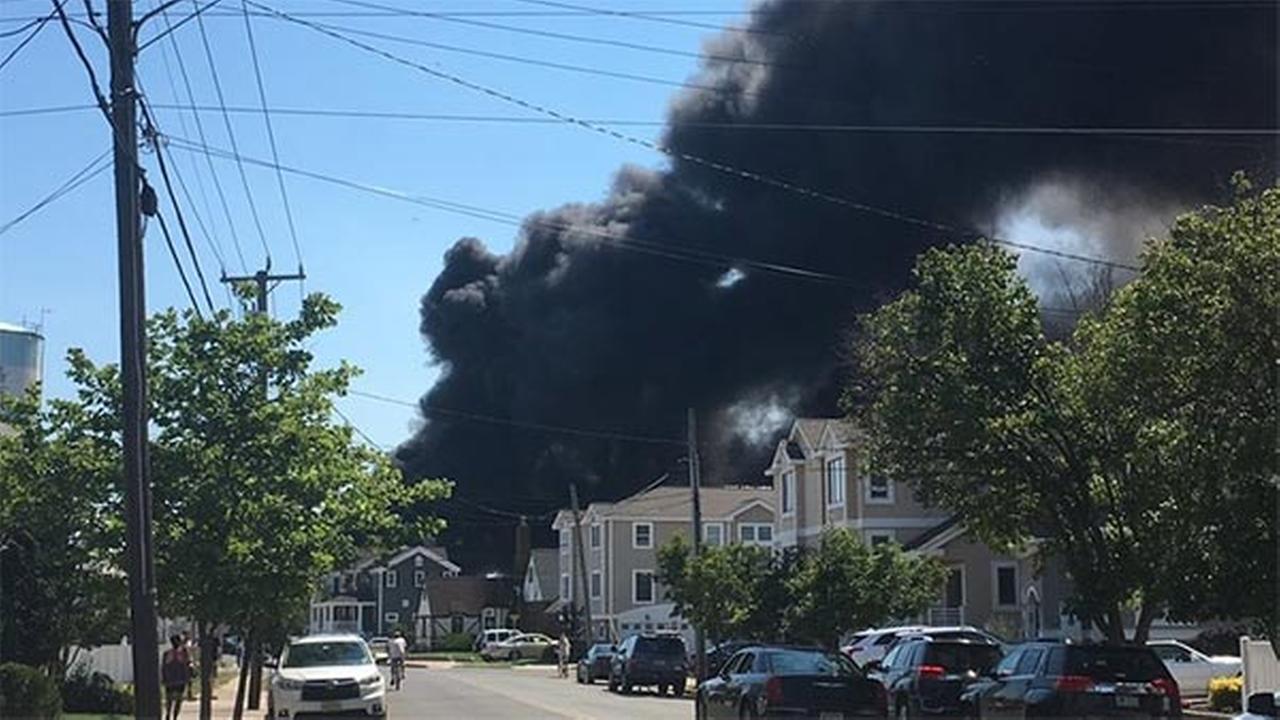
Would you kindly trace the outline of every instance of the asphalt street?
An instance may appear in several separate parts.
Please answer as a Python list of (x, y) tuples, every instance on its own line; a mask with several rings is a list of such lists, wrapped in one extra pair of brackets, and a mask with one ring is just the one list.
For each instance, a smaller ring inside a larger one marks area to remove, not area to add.
[(592, 685), (579, 685), (572, 679), (557, 678), (554, 668), (492, 668), (464, 666), (446, 669), (409, 668), (401, 691), (388, 691), (390, 716), (394, 720), (406, 720), (418, 718), (464, 718), (468, 720), (541, 718), (665, 720), (693, 718), (692, 698), (657, 697), (649, 691), (627, 696), (608, 692), (602, 682)]

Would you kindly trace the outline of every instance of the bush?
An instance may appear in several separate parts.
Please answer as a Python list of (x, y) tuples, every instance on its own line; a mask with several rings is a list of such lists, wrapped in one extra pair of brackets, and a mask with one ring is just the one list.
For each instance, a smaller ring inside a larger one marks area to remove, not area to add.
[(1243, 684), (1243, 678), (1239, 676), (1233, 677), (1220, 677), (1211, 679), (1209, 685), (1209, 704), (1211, 709), (1224, 712), (1239, 712), (1241, 708), (1241, 696)]
[(108, 675), (98, 672), (91, 673), (84, 665), (78, 665), (64, 682), (62, 690), (62, 708), (64, 712), (131, 715), (134, 711), (133, 696), (131, 688), (117, 686)]
[(435, 644), (434, 650), (447, 651), (470, 651), (474, 649), (475, 638), (466, 633), (452, 633), (447, 635), (439, 642)]
[(43, 671), (37, 668), (17, 663), (0, 664), (0, 718), (55, 718), (60, 714), (61, 703), (57, 686)]

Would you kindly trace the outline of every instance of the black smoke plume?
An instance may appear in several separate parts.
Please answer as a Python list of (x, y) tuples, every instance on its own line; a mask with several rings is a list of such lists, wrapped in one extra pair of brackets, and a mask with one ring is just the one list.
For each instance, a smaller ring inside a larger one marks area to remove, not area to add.
[[(1268, 182), (1275, 176), (1276, 137), (909, 132), (732, 129), (745, 124), (890, 125), (1026, 128), (1275, 128), (1277, 124), (1277, 4), (1270, 2), (1191, 0), (880, 1), (778, 0), (758, 5), (745, 32), (726, 32), (707, 42), (708, 53), (760, 62), (706, 61), (695, 81), (721, 92), (686, 90), (672, 102), (664, 142), (677, 151), (733, 165), (839, 197), (978, 232), (989, 232), (1018, 198), (1044, 198), (1043, 187), (1069, 187), (1082, 196), (1053, 207), (1074, 211), (1084, 229), (1106, 225), (1109, 214), (1184, 207), (1224, 197), (1231, 172), (1241, 168)], [(519, 420), (680, 439), (688, 406), (700, 412), (705, 472), (710, 481), (759, 480), (771, 441), (790, 415), (834, 413), (840, 384), (839, 339), (853, 316), (899, 291), (919, 250), (967, 237), (871, 214), (725, 174), (695, 162), (673, 160), (661, 171), (623, 167), (602, 202), (565, 205), (530, 218), (509, 255), (493, 255), (478, 238), (461, 238), (446, 254), (445, 266), (421, 301), (421, 330), (443, 375), (423, 398), (424, 405)], [(666, 472), (684, 475), (679, 445), (589, 437), (482, 422), (425, 409), (424, 425), (397, 453), (412, 477), (452, 477), (463, 500), (449, 505), (456, 526), (449, 540), (464, 560), (503, 563), (514, 535), (499, 517), (477, 510), (473, 503), (532, 512), (567, 505), (567, 483), (576, 481), (585, 499), (615, 499)], [(689, 262), (618, 247), (595, 233), (600, 230), (649, 243), (807, 268), (848, 278), (846, 283), (801, 280), (741, 265)], [(1134, 242), (1094, 237), (1092, 251), (1132, 261)]]

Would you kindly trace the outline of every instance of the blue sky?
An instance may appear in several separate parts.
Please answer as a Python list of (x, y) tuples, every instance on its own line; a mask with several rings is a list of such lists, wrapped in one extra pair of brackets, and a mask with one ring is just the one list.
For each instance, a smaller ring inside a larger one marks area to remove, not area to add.
[[(661, 156), (573, 126), (276, 116), (272, 117), (282, 163), (369, 184), (523, 214), (563, 202), (600, 199), (620, 164), (661, 165)], [(366, 370), (355, 386), (369, 392), (415, 401), (436, 376), (418, 330), (418, 300), (438, 272), (443, 252), (460, 236), (479, 235), (497, 252), (510, 248), (515, 228), (285, 176), (308, 279), (305, 290), (328, 292), (345, 306), (340, 325), (319, 339), (313, 348), (324, 365), (347, 359)], [(0, 236), (0, 321), (36, 320), (46, 308), (46, 388), (54, 396), (69, 393), (62, 359), (68, 347), (84, 347), (98, 362), (118, 360), (115, 236), (112, 185), (108, 171)], [(533, 116), (276, 18), (257, 17), (252, 20), (269, 103), (274, 108), (356, 109), (395, 112)], [(580, 74), (368, 39), (400, 55), (581, 117), (661, 120), (675, 88)], [(0, 119), (0, 224), (22, 212), (106, 149), (110, 138), (103, 118), (91, 110)], [(495, 52), (679, 80), (694, 72), (696, 59), (540, 38), (426, 18), (338, 18), (318, 21)], [(0, 111), (91, 103), (88, 79), (60, 27), (50, 23), (0, 74)], [(708, 31), (617, 16), (476, 18), (505, 24), (696, 51)], [(210, 14), (205, 23), (228, 107), (256, 107), (259, 101), (242, 17)], [(174, 148), (171, 153), (195, 200), (195, 212), (186, 212), (211, 283), (220, 266), (193, 219), (197, 212), (211, 228), (231, 273), (242, 271), (204, 159)], [(276, 270), (297, 266), (274, 174), (260, 167), (245, 167)], [(415, 411), (352, 396), (339, 402), (345, 414), (380, 444), (393, 445), (407, 438)], [(163, 40), (142, 52), (138, 66), (144, 90), (155, 105), (186, 101), (172, 45)], [(214, 160), (248, 269), (262, 265), (264, 255), (234, 163)], [(157, 228), (146, 239), (149, 308), (189, 305)], [(192, 21), (173, 34), (200, 106), (217, 103), (197, 24)], [(385, 0), (384, 4), (430, 11), (527, 11), (539, 8), (513, 0)], [(270, 152), (263, 118), (255, 114), (232, 114), (231, 122), (242, 155), (267, 159)], [(0, 34), (52, 7), (37, 0), (0, 0)], [(174, 110), (158, 110), (161, 132), (196, 139), (192, 116)], [(280, 10), (305, 12), (353, 10), (330, 0), (268, 0)], [(736, 0), (699, 0), (699, 9), (725, 9), (725, 16), (698, 16), (698, 22), (730, 22), (743, 5)], [(210, 145), (230, 148), (220, 113), (200, 114)], [(610, 0), (609, 8), (681, 9), (690, 5), (672, 0)], [(106, 85), (106, 49), (86, 30), (79, 35)], [(297, 312), (299, 288), (285, 285), (274, 294), (277, 316)], [(0, 37), (0, 57), (23, 38)], [(640, 137), (656, 138), (657, 126), (629, 129)], [(158, 18), (142, 31), (144, 40), (164, 25)], [(191, 10), (186, 0), (173, 10), (175, 19)], [(222, 9), (240, 9), (239, 0), (224, 0)], [(153, 0), (140, 0), (138, 14), (152, 7)], [(211, 201), (208, 213), (198, 185)]]

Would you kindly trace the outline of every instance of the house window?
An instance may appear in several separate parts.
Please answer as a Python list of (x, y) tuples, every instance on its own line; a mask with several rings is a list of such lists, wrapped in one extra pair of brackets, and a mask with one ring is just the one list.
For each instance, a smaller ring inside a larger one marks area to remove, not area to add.
[(846, 474), (845, 470), (846, 464), (845, 457), (838, 457), (827, 462), (826, 467), (826, 475), (827, 503), (829, 507), (843, 506), (845, 500)]
[(332, 579), (332, 594), (335, 595), (339, 594), (341, 587), (341, 582), (340, 577), (335, 575)]
[(484, 608), (483, 611), (483, 620), (482, 618), (483, 629), (492, 629), (497, 627), (497, 616), (495, 608)]
[(398, 623), (400, 618), (399, 613), (395, 612), (386, 612), (384, 618), (386, 623), (393, 625)]
[(455, 614), (450, 617), (450, 632), (453, 634), (460, 634), (465, 632), (465, 621), (463, 615)]
[(401, 603), (402, 608), (408, 608), (410, 605), (410, 600), (407, 598), (402, 598)]
[(703, 541), (708, 546), (720, 546), (724, 544), (724, 527), (723, 523), (705, 523), (703, 529)]
[(653, 604), (655, 595), (655, 584), (653, 572), (646, 570), (635, 570), (633, 573), (633, 600), (634, 604)]
[(567, 529), (561, 529), (559, 535), (559, 546), (562, 555), (569, 553), (570, 543), (570, 531)]
[(944, 589), (943, 606), (949, 608), (958, 608), (963, 607), (965, 603), (964, 570), (962, 566), (953, 566), (949, 570)]
[(881, 476), (872, 476), (867, 478), (867, 502), (875, 504), (891, 504), (893, 501), (893, 483), (888, 478)]
[(795, 476), (794, 471), (789, 470), (783, 473), (781, 491), (781, 500), (782, 514), (787, 515), (793, 513), (795, 509)]
[(414, 570), (414, 587), (421, 588), (425, 586), (426, 572), (423, 570)]
[(772, 542), (773, 525), (766, 523), (744, 523), (739, 526), (739, 539), (742, 544), (747, 545), (770, 546)]
[(423, 567), (425, 563), (425, 558), (421, 555), (415, 555), (415, 567)]
[(592, 599), (599, 599), (602, 595), (602, 576), (600, 571), (592, 571), (590, 578), (590, 595)]
[(996, 604), (1000, 607), (1015, 607), (1018, 602), (1018, 594), (1017, 565), (1012, 563), (996, 563), (994, 575)]
[(590, 527), (590, 547), (593, 549), (600, 549), (602, 542), (601, 526), (597, 524), (592, 524)]
[(385, 586), (388, 588), (394, 588), (398, 587), (398, 570), (388, 570), (385, 574)]
[(869, 533), (869, 541), (872, 548), (875, 548), (887, 545), (895, 540), (894, 534), (889, 531), (874, 531)]
[(648, 523), (638, 522), (633, 524), (633, 549), (648, 549), (653, 547), (653, 523)]
[(570, 599), (570, 577), (566, 574), (562, 574), (560, 580), (560, 595), (561, 599)]

